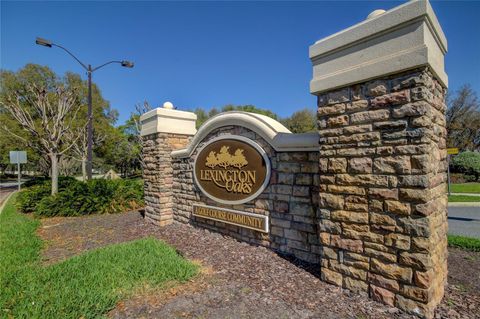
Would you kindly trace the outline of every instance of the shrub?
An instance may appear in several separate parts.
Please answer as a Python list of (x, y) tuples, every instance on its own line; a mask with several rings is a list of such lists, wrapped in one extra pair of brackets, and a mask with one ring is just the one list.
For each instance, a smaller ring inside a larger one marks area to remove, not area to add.
[[(43, 178), (36, 178), (24, 184), (24, 189), (18, 194), (16, 204), (18, 210), (23, 213), (26, 213), (35, 211), (35, 208), (40, 201), (51, 194), (51, 180)], [(74, 184), (81, 183), (73, 177), (59, 177), (59, 191), (62, 191)]]
[(480, 153), (476, 152), (467, 151), (459, 154), (453, 157), (451, 161), (452, 170), (455, 172), (459, 172), (467, 175), (469, 180), (475, 179), (475, 181), (479, 179), (480, 173)]
[(32, 186), (31, 187), (24, 189), (18, 194), (16, 204), (18, 210), (23, 213), (33, 212), (36, 206), (40, 201), (43, 198), (51, 194), (51, 188), (44, 184)]
[[(31, 187), (31, 186), (47, 184), (51, 185), (51, 178), (42, 176), (40, 177), (35, 177), (27, 181), (22, 184), (24, 187)], [(79, 181), (73, 177), (69, 176), (60, 176), (58, 181), (59, 185), (59, 189), (64, 188), (73, 183), (75, 183)]]
[(479, 179), (474, 175), (464, 175), (465, 182), (468, 183), (476, 182)]
[(92, 214), (97, 213), (116, 213), (131, 209), (135, 209), (143, 206), (143, 186), (141, 182), (133, 180), (110, 180), (99, 179), (89, 181), (85, 183), (81, 182), (71, 184), (71, 185), (53, 196), (46, 196), (35, 206), (35, 215), (48, 217), (55, 216), (75, 216)]

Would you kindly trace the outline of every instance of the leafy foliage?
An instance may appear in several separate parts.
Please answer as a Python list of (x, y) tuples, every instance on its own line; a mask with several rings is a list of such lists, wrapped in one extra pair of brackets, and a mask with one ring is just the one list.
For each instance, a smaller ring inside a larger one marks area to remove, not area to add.
[(311, 132), (316, 131), (316, 114), (312, 110), (305, 108), (305, 109), (295, 112), (289, 117), (281, 121), (292, 133), (300, 133)]
[(467, 151), (459, 154), (453, 157), (451, 163), (453, 171), (462, 173), (466, 175), (470, 175), (475, 176), (475, 179), (478, 180), (480, 173), (480, 152), (475, 152)]
[[(5, 70), (0, 70), (0, 123), (12, 133), (28, 141), (34, 142), (39, 145), (33, 136), (23, 129), (2, 104), (6, 101), (7, 97), (17, 94), (24, 97), (24, 106), (26, 110), (34, 110), (27, 102), (31, 94), (27, 87), (34, 86), (40, 87), (53, 92), (56, 88), (63, 87), (75, 92), (78, 108), (77, 120), (72, 126), (74, 132), (85, 125), (87, 118), (87, 81), (83, 81), (78, 74), (68, 72), (62, 77), (57, 75), (48, 67), (35, 64), (27, 64), (16, 72)], [(28, 163), (25, 167), (30, 170), (40, 171), (47, 176), (50, 171), (50, 161), (36, 149), (31, 147), (21, 139), (16, 139), (1, 130), (0, 135), (0, 169), (5, 170), (9, 165), (8, 150), (27, 150), (28, 156)], [(113, 125), (118, 117), (118, 112), (110, 107), (109, 102), (103, 98), (99, 88), (93, 82), (92, 87), (92, 95), (94, 138), (100, 136), (106, 141), (115, 129)], [(72, 152), (68, 152), (61, 158), (69, 158), (76, 157)], [(93, 146), (96, 154), (103, 145), (97, 144)], [(69, 161), (59, 161), (60, 169), (62, 172), (62, 166)], [(77, 170), (81, 162), (77, 161)], [(34, 122), (40, 120), (33, 117)]]
[(315, 112), (307, 108), (298, 111), (294, 113), (289, 117), (280, 119), (280, 117), (275, 113), (267, 109), (259, 108), (253, 105), (237, 105), (227, 104), (219, 110), (216, 108), (212, 108), (208, 112), (202, 108), (197, 108), (193, 111), (197, 116), (197, 121), (196, 123), (197, 129), (210, 118), (222, 112), (235, 111), (242, 111), (265, 115), (273, 119), (278, 120), (290, 130), (294, 133), (302, 133), (316, 131), (316, 117)]
[[(25, 213), (34, 212), (37, 205), (43, 198), (48, 197), (51, 193), (51, 180), (46, 178), (37, 178), (26, 182), (23, 186), (27, 187), (18, 194), (16, 202), (17, 209), (21, 212)], [(74, 184), (79, 182), (76, 179), (72, 177), (59, 177), (59, 190), (62, 191)]]
[(196, 128), (198, 129), (203, 123), (207, 121), (209, 117), (207, 112), (202, 108), (196, 108), (193, 112), (197, 115)]
[(197, 120), (196, 125), (198, 129), (205, 121), (206, 121), (210, 118), (222, 112), (235, 111), (241, 111), (255, 113), (265, 115), (274, 119), (278, 119), (278, 115), (270, 110), (266, 109), (259, 108), (253, 105), (235, 105), (229, 104), (224, 106), (219, 110), (214, 107), (207, 113), (204, 109), (200, 108), (195, 108), (194, 112), (197, 116)]
[[(4, 70), (0, 70), (0, 122), (1, 126), (6, 126), (11, 132), (28, 140), (32, 138), (18, 123), (11, 115), (1, 104), (4, 103), (7, 97), (17, 92), (27, 96), (28, 94), (27, 85), (35, 85), (52, 89), (60, 82), (55, 73), (46, 66), (42, 66), (35, 64), (27, 64), (16, 72)], [(24, 167), (29, 169), (40, 170), (47, 175), (49, 170), (48, 166), (44, 165), (45, 160), (37, 150), (29, 148), (27, 144), (24, 140), (13, 138), (10, 134), (6, 134), (3, 129), (0, 128), (0, 164), (0, 168), (3, 170), (9, 166), (9, 150), (27, 150), (28, 163)]]
[(50, 196), (50, 186), (48, 181), (27, 188), (20, 192), (17, 199), (17, 206), (20, 212), (33, 212), (37, 216), (47, 217), (58, 216), (75, 216), (92, 214), (97, 213), (116, 213), (131, 209), (137, 208), (143, 206), (143, 185), (141, 181), (137, 180), (111, 180), (97, 179), (86, 182), (81, 182), (71, 178), (61, 178), (59, 185), (60, 190), (58, 194)]
[(274, 119), (278, 119), (278, 115), (270, 110), (266, 109), (259, 108), (253, 105), (235, 105), (229, 104), (222, 107), (222, 112), (233, 111), (241, 111), (255, 113), (265, 115)]

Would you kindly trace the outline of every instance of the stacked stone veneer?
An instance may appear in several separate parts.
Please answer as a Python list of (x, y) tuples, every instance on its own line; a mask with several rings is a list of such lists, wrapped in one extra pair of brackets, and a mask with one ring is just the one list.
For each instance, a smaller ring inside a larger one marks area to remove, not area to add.
[[(215, 231), (254, 244), (269, 247), (280, 252), (293, 255), (302, 260), (314, 263), (319, 263), (320, 257), (320, 250), (318, 232), (318, 222), (316, 217), (319, 179), (318, 152), (276, 152), (271, 145), (256, 133), (246, 128), (237, 126), (225, 126), (210, 132), (196, 147), (192, 155), (187, 158), (173, 158), (173, 211), (175, 220), (184, 223), (188, 223)], [(195, 184), (193, 178), (193, 166), (198, 150), (210, 140), (216, 137), (229, 135), (244, 136), (254, 141), (262, 147), (268, 155), (271, 162), (272, 171), (269, 185), (262, 194), (253, 200), (241, 205), (225, 205), (215, 202), (204, 195)], [(192, 216), (193, 204), (202, 204), (239, 210), (268, 216), (270, 225), (268, 234), (225, 223)]]
[(142, 151), (144, 164), (143, 173), (144, 184), (145, 216), (147, 219), (158, 225), (163, 226), (172, 223), (173, 219), (173, 203), (172, 198), (173, 172), (171, 156), (171, 151), (186, 147), (189, 141), (190, 136), (181, 134), (163, 133), (156, 133), (148, 135), (142, 137), (143, 143), (143, 147)]
[(376, 300), (430, 318), (434, 308), (442, 298), (447, 275), (446, 167), (445, 90), (427, 69), (423, 68), (405, 73), (351, 86), (321, 94), (318, 98), (318, 121), (320, 137), (319, 165), (320, 169), (319, 216), (319, 236), (322, 246), (321, 274), (323, 280), (353, 291), (367, 293)]

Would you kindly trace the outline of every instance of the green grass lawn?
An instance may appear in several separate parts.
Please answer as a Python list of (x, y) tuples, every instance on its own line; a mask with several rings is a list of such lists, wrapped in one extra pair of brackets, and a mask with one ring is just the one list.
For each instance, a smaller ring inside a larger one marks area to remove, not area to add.
[(118, 301), (145, 287), (160, 287), (168, 283), (186, 281), (198, 272), (198, 267), (178, 255), (173, 248), (158, 240), (150, 238), (110, 246), (88, 252), (53, 265), (44, 267), (40, 263), (40, 253), (43, 243), (35, 234), (39, 222), (17, 212), (14, 206), (15, 196), (12, 196), (0, 216), (0, 317), (29, 318), (98, 318), (114, 307)]
[(480, 239), (461, 236), (453, 235), (448, 235), (448, 242), (449, 246), (451, 246), (461, 248), (472, 251), (480, 252)]
[(476, 193), (480, 194), (480, 183), (463, 183), (461, 184), (452, 184), (450, 185), (452, 194), (453, 193)]
[(458, 195), (452, 195), (448, 196), (448, 201), (451, 202), (480, 202), (480, 196), (476, 196)]

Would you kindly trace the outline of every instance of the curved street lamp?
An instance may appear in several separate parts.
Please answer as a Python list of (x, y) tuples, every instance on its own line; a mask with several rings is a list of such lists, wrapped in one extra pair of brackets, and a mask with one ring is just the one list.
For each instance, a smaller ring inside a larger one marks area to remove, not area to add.
[(53, 43), (52, 41), (37, 37), (35, 42), (39, 45), (51, 48), (53, 46), (57, 47), (62, 49), (75, 59), (87, 72), (88, 76), (88, 116), (87, 139), (87, 166), (86, 164), (87, 172), (87, 179), (92, 179), (92, 170), (93, 150), (92, 152), (93, 144), (93, 127), (92, 96), (92, 80), (91, 82), (93, 72), (109, 64), (117, 63), (124, 67), (130, 68), (134, 68), (134, 63), (130, 61), (125, 60), (119, 61), (115, 60), (107, 62), (94, 68), (90, 64), (86, 65), (79, 60), (76, 56), (67, 49), (60, 45)]

